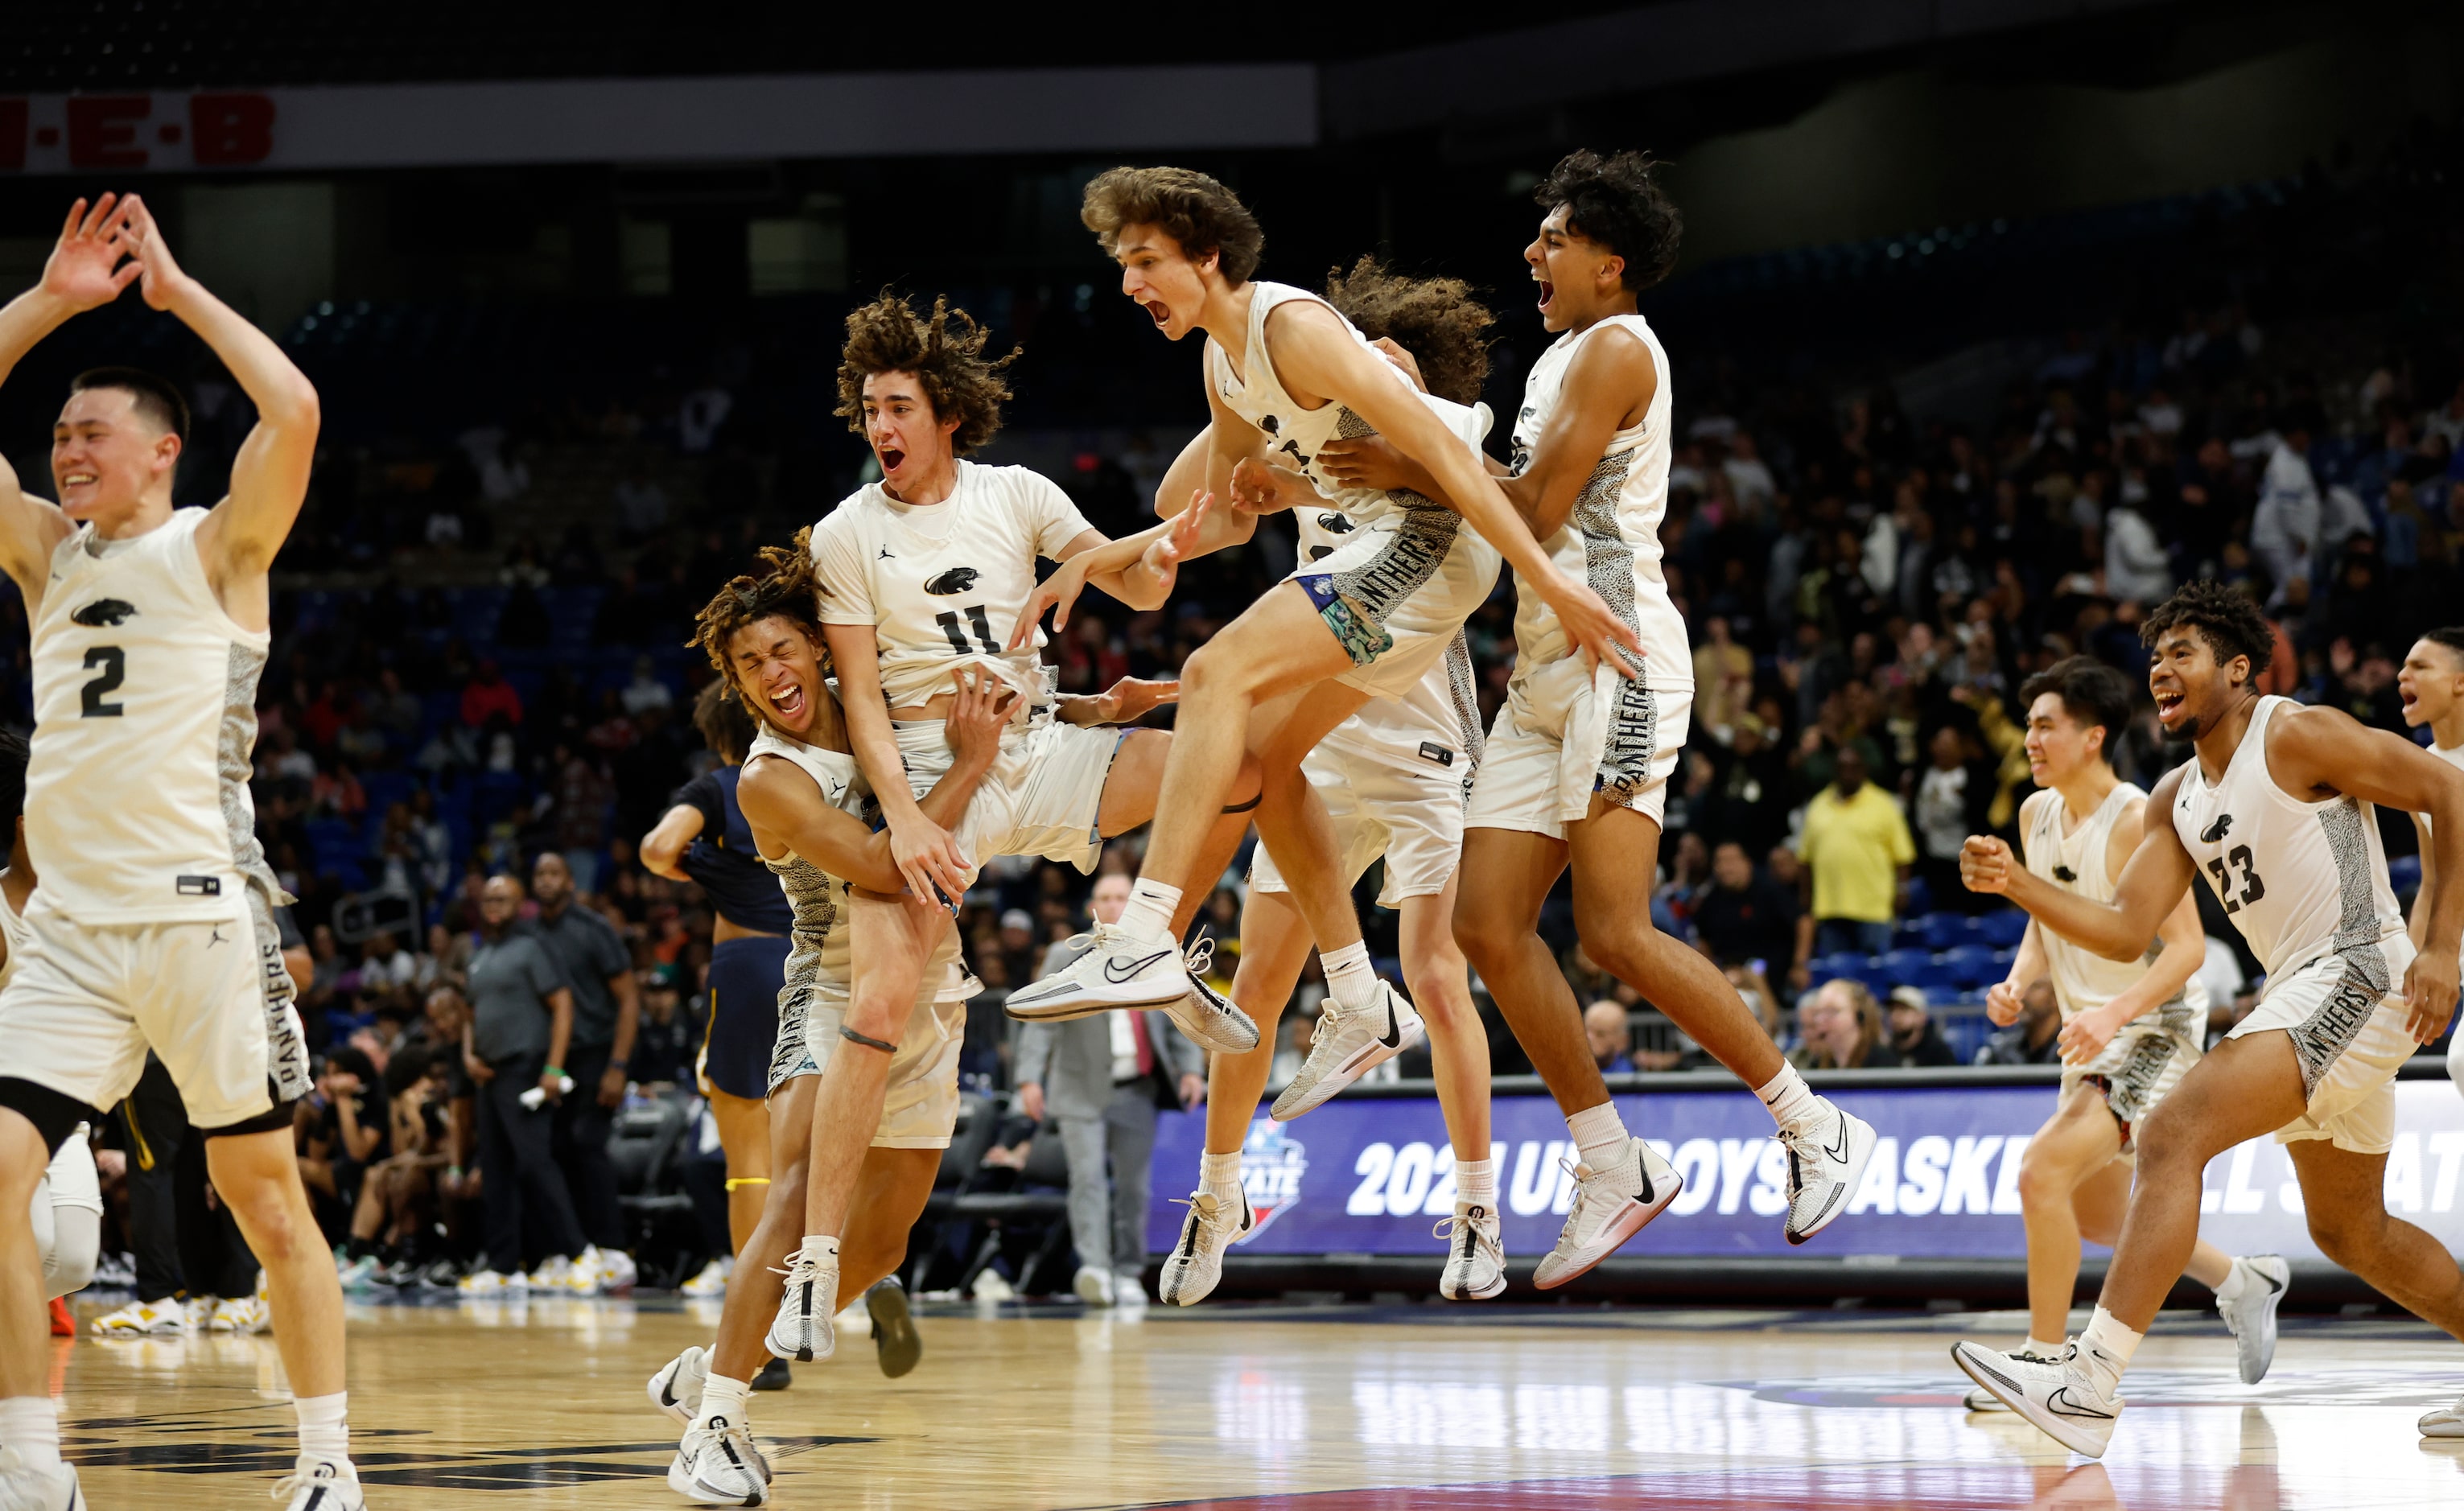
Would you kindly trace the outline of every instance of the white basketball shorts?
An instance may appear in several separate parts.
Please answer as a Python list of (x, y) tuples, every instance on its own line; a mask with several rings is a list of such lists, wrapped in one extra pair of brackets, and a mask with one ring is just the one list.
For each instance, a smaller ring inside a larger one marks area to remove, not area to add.
[(2094, 1059), (2082, 1065), (2065, 1066), (2061, 1079), (2061, 1096), (2068, 1097), (2072, 1087), (2089, 1080), (2099, 1084), (2110, 1113), (2122, 1127), (2123, 1153), (2130, 1152), (2136, 1128), (2179, 1083), (2203, 1053), (2195, 1039), (2162, 1025), (2151, 1016), (2124, 1025)]
[(2327, 1138), (2336, 1148), (2369, 1155), (2390, 1150), (2395, 1135), (2394, 1077), (2418, 1047), (2409, 1029), (2410, 1014), (2400, 990), (2390, 988), (2387, 957), (2374, 949), (2323, 955), (2273, 983), (2252, 1012), (2228, 1034), (2230, 1040), (2278, 1029), (2290, 1034), (2308, 1097), (2305, 1113), (2276, 1133), (2279, 1144)]
[(1486, 739), (1464, 826), (1530, 832), (1563, 840), (1567, 824), (1586, 817), (1595, 795), (1661, 822), (1664, 815), (1666, 783), (1676, 769), (1687, 732), (1693, 692), (1690, 683), (1653, 688), (1604, 666), (1588, 672), (1580, 656), (1567, 656), (1516, 678)]
[(0, 996), (0, 1043), (8, 1044), (8, 1072), (101, 1109), (113, 1107), (135, 1088), (149, 1048), (164, 1061), (196, 1127), (210, 1133), (259, 1118), (312, 1089), (305, 1042), (270, 904), (255, 887), (240, 887), (221, 917), (166, 923), (80, 926), (48, 906), (39, 887), (29, 906), (23, 953)]
[(1353, 669), (1335, 680), (1376, 697), (1403, 698), (1445, 653), (1459, 629), (1488, 597), (1503, 563), (1498, 551), (1450, 511), (1432, 507), (1397, 510), (1361, 524), (1355, 537), (1328, 557), (1306, 564), (1287, 579), (1301, 586), (1352, 661)]
[[(1105, 784), (1126, 730), (1110, 727), (1082, 728), (1042, 716), (1005, 732), (993, 770), (981, 781), (954, 837), (971, 865), (966, 878), (971, 886), (985, 860), (1001, 855), (1035, 855), (1074, 865), (1083, 872), (1092, 872), (1103, 844), (1097, 828)], [(913, 795), (921, 799), (950, 768), (953, 757), (942, 720), (898, 722), (893, 727)]]
[[(951, 1143), (959, 1106), (958, 1069), (966, 1024), (966, 996), (952, 995), (948, 971), (927, 968), (925, 986), (911, 1011), (889, 1069), (882, 1112), (870, 1147), (899, 1149), (943, 1149)], [(781, 994), (779, 1040), (770, 1077), (771, 1095), (795, 1077), (823, 1075), (835, 1052), (879, 1053), (846, 1041), (839, 1033), (847, 1000), (844, 987), (821, 986), (789, 989)]]
[[(1349, 749), (1321, 743), (1305, 760), (1301, 769), (1325, 803), (1333, 824), (1347, 887), (1382, 855), (1387, 865), (1377, 905), (1393, 909), (1407, 897), (1441, 894), (1454, 874), (1461, 851), (1465, 798), (1463, 777), (1432, 762), (1422, 771)], [(1263, 843), (1253, 849), (1249, 877), (1253, 889), (1287, 892), (1288, 886)]]

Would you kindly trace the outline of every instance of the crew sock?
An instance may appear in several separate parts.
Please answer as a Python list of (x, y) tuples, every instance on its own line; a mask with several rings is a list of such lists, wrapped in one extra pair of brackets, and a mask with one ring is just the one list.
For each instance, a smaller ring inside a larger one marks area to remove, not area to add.
[(1118, 926), (1125, 932), (1136, 939), (1171, 942), (1177, 937), (1171, 924), (1182, 897), (1182, 889), (1142, 878), (1135, 882)]
[(1812, 1090), (1794, 1066), (1783, 1062), (1779, 1073), (1755, 1091), (1783, 1131), (1799, 1132), (1807, 1130), (1819, 1123), (1826, 1108), (1822, 1099)]
[(1607, 1102), (1568, 1116), (1567, 1124), (1579, 1151), (1580, 1162), (1595, 1170), (1606, 1168), (1607, 1163), (1622, 1152), (1629, 1135), (1613, 1102)]
[(1379, 983), (1370, 965), (1370, 958), (1365, 941), (1356, 941), (1350, 945), (1331, 951), (1320, 949), (1320, 960), (1330, 994), (1340, 1007), (1350, 1012), (1375, 1002)]

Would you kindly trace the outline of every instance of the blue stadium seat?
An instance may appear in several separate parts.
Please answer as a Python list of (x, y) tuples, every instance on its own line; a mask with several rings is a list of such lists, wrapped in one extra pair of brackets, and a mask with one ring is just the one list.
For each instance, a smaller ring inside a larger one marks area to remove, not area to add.
[(1953, 947), (1941, 956), (1942, 965), (1953, 983), (1964, 990), (1971, 990), (2002, 978), (2006, 962), (1997, 963), (1996, 953), (1985, 947), (1971, 944)]
[(2418, 855), (2392, 857), (2388, 862), (2389, 880), (2392, 887), (2398, 893), (2417, 889), (2421, 880), (2422, 865)]
[(1970, 920), (1964, 915), (1934, 911), (1918, 920), (1922, 930), (1924, 947), (1932, 951), (1947, 950), (1962, 943), (1969, 942)]
[(1998, 949), (2015, 949), (2024, 934), (2029, 920), (2026, 911), (2015, 908), (2009, 908), (1978, 916), (1974, 921), (1975, 942)]
[(1875, 965), (1884, 977), (1884, 984), (1878, 991), (1901, 984), (1926, 986), (1936, 974), (1933, 956), (1928, 951), (1909, 949), (1891, 951), (1875, 958)]

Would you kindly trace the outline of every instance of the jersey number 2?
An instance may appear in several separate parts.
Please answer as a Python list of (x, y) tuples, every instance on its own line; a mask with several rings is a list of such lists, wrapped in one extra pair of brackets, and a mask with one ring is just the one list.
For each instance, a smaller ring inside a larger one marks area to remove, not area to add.
[[(2214, 879), (2216, 893), (2228, 914), (2237, 912), (2241, 907), (2258, 902), (2264, 895), (2263, 883), (2255, 870), (2253, 853), (2248, 845), (2236, 845), (2226, 856), (2210, 860), (2207, 865)], [(2241, 894), (2237, 900), (2233, 896), (2229, 864), (2239, 869), (2243, 883)]]
[(99, 672), (81, 689), (81, 717), (116, 717), (124, 714), (124, 704), (104, 701), (104, 695), (121, 689), (125, 679), (125, 656), (121, 647), (114, 646), (94, 646), (86, 651), (83, 665), (89, 671), (99, 668)]
[[(968, 605), (964, 610), (967, 620), (980, 643), (984, 654), (996, 656), (1002, 654), (1001, 648), (991, 635), (984, 605)], [(967, 656), (975, 654), (975, 649), (967, 644), (957, 612), (943, 611), (935, 615), (935, 622), (943, 630), (958, 655)]]

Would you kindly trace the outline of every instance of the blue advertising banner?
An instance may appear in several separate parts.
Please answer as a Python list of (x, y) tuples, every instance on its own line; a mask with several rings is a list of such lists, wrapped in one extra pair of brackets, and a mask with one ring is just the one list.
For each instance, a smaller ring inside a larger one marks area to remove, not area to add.
[[(1848, 1211), (1817, 1243), (1826, 1255), (1884, 1255), (1929, 1259), (2024, 1259), (2017, 1175), (2028, 1141), (2056, 1105), (2051, 1084), (1830, 1090), (1839, 1103), (1875, 1126), (1882, 1142)], [(1243, 1179), (1258, 1223), (1235, 1253), (1381, 1256), (1435, 1253), (1431, 1225), (1453, 1211), (1453, 1154), (1434, 1098), (1340, 1098), (1289, 1126), (1255, 1120), (1243, 1147)], [(1753, 1097), (1736, 1089), (1618, 1096), (1627, 1125), (1652, 1141), (1679, 1171), (1685, 1188), (1667, 1212), (1619, 1252), (1632, 1257), (1805, 1256), (1782, 1237), (1786, 1162), (1767, 1113)], [(1513, 1096), (1496, 1099), (1493, 1136), (1507, 1252), (1527, 1257), (1551, 1247), (1571, 1199), (1573, 1152), (1555, 1106), (1547, 1097)], [(2464, 1174), (2464, 1098), (2443, 1080), (2397, 1084), (2399, 1133), (2387, 1169), (2388, 1208), (2464, 1251), (2458, 1178)], [(2261, 1139), (2221, 1155), (2208, 1170), (2202, 1233), (2229, 1250), (2315, 1259), (2286, 1151)], [(1203, 1129), (1200, 1116), (1168, 1113), (1157, 1128), (1149, 1246), (1162, 1253), (1176, 1240), (1184, 1210), (1170, 1200), (1194, 1190)]]

